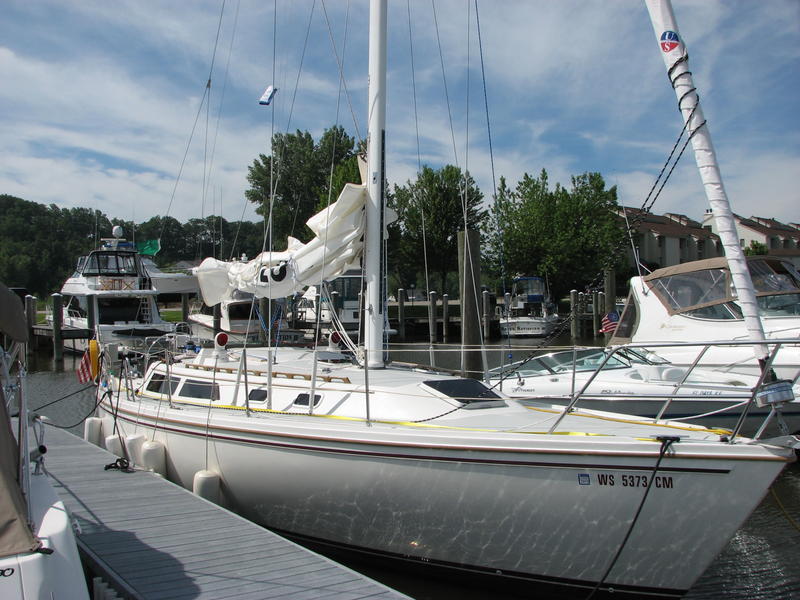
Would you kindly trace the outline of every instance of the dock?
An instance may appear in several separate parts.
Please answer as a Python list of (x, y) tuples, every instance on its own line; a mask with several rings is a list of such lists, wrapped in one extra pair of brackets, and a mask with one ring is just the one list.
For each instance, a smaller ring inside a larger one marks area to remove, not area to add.
[(408, 597), (333, 561), (315, 553), (204, 499), (148, 471), (123, 472), (117, 469), (104, 469), (118, 457), (67, 432), (49, 426), (44, 439), (48, 448), (45, 463), (56, 490), (76, 524), (76, 537), (82, 560), (94, 577), (101, 577), (122, 598), (153, 600), (180, 598), (283, 599), (395, 600)]

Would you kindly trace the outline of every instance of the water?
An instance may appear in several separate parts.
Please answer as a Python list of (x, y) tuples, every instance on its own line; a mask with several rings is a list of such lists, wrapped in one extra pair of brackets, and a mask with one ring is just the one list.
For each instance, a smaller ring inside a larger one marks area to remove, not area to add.
[[(800, 463), (786, 468), (765, 498), (685, 598), (693, 600), (714, 600), (722, 598), (734, 600), (782, 600), (800, 597)], [(86, 385), (78, 383), (74, 372), (78, 364), (78, 357), (66, 356), (62, 371), (54, 370), (52, 359), (44, 354), (32, 357), (29, 365), (28, 396), (32, 408), (39, 409), (56, 425), (65, 426), (76, 435), (82, 435), (82, 419), (93, 412), (95, 394)], [(486, 598), (537, 598), (536, 590), (528, 590), (524, 596), (484, 589), (449, 578), (432, 577), (416, 568), (370, 564), (366, 564), (351, 556), (331, 555), (334, 559), (418, 600), (449, 600), (456, 596), (464, 600), (474, 600)], [(427, 362), (427, 346), (405, 346), (392, 355), (397, 360)], [(511, 352), (515, 360), (523, 357), (525, 350), (518, 345), (510, 349), (495, 349), (487, 354), (487, 362), (494, 366)], [(439, 367), (454, 368), (460, 363), (460, 352), (452, 348), (437, 353), (436, 360)], [(61, 397), (65, 399), (46, 406)], [(716, 493), (725, 494), (726, 490), (720, 489)]]

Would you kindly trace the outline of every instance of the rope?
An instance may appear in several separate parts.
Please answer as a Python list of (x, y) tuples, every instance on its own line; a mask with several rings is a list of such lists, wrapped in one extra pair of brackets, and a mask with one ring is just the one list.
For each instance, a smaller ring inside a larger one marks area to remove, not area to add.
[(604, 583), (619, 558), (633, 531), (635, 525), (640, 515), (646, 500), (652, 487), (653, 482), (663, 458), (673, 443), (679, 441), (680, 437), (658, 437), (657, 440), (661, 442), (661, 445), (658, 459), (654, 467), (640, 503), (625, 535), (623, 540), (611, 562), (603, 575), (587, 597), (586, 600), (590, 600)]
[(800, 526), (791, 516), (786, 509), (783, 504), (778, 497), (775, 491), (774, 487), (770, 487), (770, 491), (773, 498), (781, 511), (791, 525), (800, 533)]
[[(83, 417), (77, 422), (71, 425), (59, 425), (48, 421), (44, 423), (55, 428), (62, 429), (71, 429), (81, 424), (95, 412), (97, 408), (100, 404), (102, 400), (106, 395), (110, 395), (111, 392), (107, 390), (102, 394), (98, 395), (98, 398), (91, 410)], [(84, 391), (86, 388), (85, 389), (79, 391)]]

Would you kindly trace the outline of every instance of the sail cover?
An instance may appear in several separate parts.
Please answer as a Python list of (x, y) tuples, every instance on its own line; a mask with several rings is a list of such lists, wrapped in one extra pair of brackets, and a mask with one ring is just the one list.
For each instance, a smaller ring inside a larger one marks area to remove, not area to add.
[(248, 262), (226, 262), (207, 257), (195, 270), (204, 302), (210, 307), (230, 297), (235, 289), (251, 293), (260, 298), (283, 298), (310, 285), (317, 285), (323, 280), (333, 279), (355, 264), (362, 254), (364, 226), (364, 210), (367, 194), (365, 186), (350, 183), (345, 185), (336, 202), (310, 218), (306, 223), (316, 236), (305, 245), (293, 237), (288, 238), (287, 250), (282, 252), (263, 252)]

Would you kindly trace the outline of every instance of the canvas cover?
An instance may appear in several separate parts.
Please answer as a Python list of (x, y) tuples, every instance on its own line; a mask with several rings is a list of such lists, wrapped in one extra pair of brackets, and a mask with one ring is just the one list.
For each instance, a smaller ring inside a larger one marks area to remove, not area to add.
[(364, 212), (367, 193), (364, 185), (346, 184), (339, 197), (331, 206), (310, 218), (306, 223), (316, 236), (305, 245), (289, 236), (287, 250), (282, 252), (263, 252), (248, 262), (227, 262), (208, 257), (195, 270), (205, 305), (212, 306), (231, 297), (234, 290), (249, 292), (260, 298), (283, 298), (312, 285), (317, 285), (323, 280), (333, 279), (355, 265), (363, 252)]
[(18, 483), (18, 447), (12, 431), (11, 423), (6, 406), (6, 397), (0, 386), (0, 557), (30, 552), (36, 549), (40, 545), (27, 523), (27, 507)]
[(27, 343), (28, 339), (28, 334), (22, 301), (17, 295), (0, 281), (0, 332), (6, 336), (17, 342), (23, 343)]

